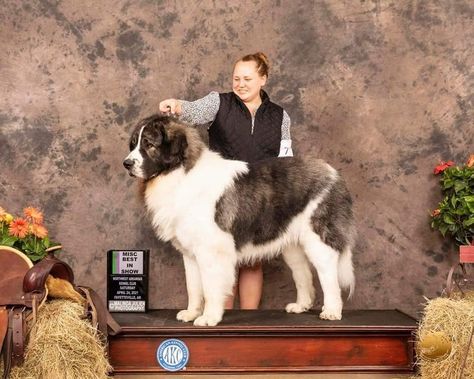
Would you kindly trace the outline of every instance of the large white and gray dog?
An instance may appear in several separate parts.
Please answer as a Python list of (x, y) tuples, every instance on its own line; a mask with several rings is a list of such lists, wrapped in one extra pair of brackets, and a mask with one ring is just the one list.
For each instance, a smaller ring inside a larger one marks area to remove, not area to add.
[(130, 141), (130, 153), (123, 162), (130, 175), (143, 179), (145, 184), (144, 197), (157, 236), (164, 241), (170, 241), (183, 255), (188, 296), (188, 308), (177, 313), (177, 319), (186, 322), (193, 321), (196, 326), (215, 326), (223, 318), (225, 298), (232, 293), (237, 265), (275, 256), (282, 254), (285, 261), (291, 269), (297, 292), (296, 302), (286, 305), (286, 311), (292, 313), (304, 312), (312, 307), (315, 296), (310, 263), (316, 268), (324, 296), (324, 304), (319, 318), (338, 321), (342, 316), (341, 288), (348, 288), (351, 296), (355, 282), (352, 263), (352, 251), (355, 235), (351, 198), (342, 179), (333, 167), (319, 159), (276, 158), (250, 164), (241, 161), (227, 160), (208, 149), (196, 130), (166, 116), (154, 115), (138, 123)]

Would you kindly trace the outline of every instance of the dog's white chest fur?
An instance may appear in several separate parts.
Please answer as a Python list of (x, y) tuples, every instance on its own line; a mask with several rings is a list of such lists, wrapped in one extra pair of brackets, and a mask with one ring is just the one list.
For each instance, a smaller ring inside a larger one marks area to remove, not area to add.
[(148, 183), (145, 193), (146, 204), (152, 215), (152, 222), (160, 240), (177, 242), (188, 250), (192, 249), (192, 245), (196, 243), (196, 238), (208, 238), (217, 226), (214, 224), (215, 205), (224, 192), (233, 182), (236, 176), (247, 171), (247, 164), (243, 162), (224, 160), (214, 152), (205, 151), (190, 171), (186, 173), (183, 167), (161, 176)]

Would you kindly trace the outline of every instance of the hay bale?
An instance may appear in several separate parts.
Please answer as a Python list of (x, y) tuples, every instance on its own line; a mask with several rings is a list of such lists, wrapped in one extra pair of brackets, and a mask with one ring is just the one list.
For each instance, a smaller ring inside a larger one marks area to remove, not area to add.
[(36, 379), (40, 378), (71, 379), (88, 379), (107, 378), (111, 368), (106, 356), (105, 342), (99, 332), (93, 327), (89, 321), (81, 318), (83, 314), (83, 306), (69, 300), (55, 300), (46, 303), (38, 312), (36, 323), (31, 330), (25, 356), (25, 363), (20, 367), (15, 367), (11, 373), (11, 379)]
[[(422, 378), (437, 379), (456, 379), (461, 378), (462, 365), (467, 353), (467, 357), (464, 370), (462, 375), (462, 379), (474, 379), (474, 340), (468, 350), (472, 329), (474, 326), (474, 294), (470, 293), (466, 298), (456, 298), (452, 299), (444, 298), (438, 298), (428, 301), (425, 307), (423, 317), (420, 323), (417, 335), (417, 341), (418, 361), (420, 372)], [(422, 349), (426, 346), (426, 339), (432, 339), (436, 335), (443, 336), (449, 340), (450, 344), (450, 348), (445, 355), (441, 355), (437, 357), (422, 353)]]

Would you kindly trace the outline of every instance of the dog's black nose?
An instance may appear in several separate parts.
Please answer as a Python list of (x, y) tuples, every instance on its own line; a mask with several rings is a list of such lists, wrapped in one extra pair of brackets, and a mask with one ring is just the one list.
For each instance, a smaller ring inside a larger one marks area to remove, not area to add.
[(123, 163), (124, 167), (128, 170), (129, 169), (133, 166), (134, 162), (132, 159), (125, 159)]

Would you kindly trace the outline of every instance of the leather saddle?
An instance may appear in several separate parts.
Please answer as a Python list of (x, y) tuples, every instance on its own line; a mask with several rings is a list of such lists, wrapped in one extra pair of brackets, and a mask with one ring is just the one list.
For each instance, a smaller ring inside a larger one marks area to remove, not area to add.
[(66, 280), (71, 283), (75, 282), (72, 270), (66, 263), (50, 255), (34, 266), (30, 260), (21, 252), (13, 248), (0, 247), (0, 266), (3, 272), (0, 278), (0, 343), (4, 366), (4, 377), (7, 377), (12, 366), (21, 364), (23, 360), (26, 337), (26, 320), (30, 317), (35, 318), (38, 307), (46, 298), (47, 294), (46, 282), (48, 275)]
[[(32, 262), (22, 253), (15, 249), (7, 247), (0, 247), (0, 267), (2, 271), (0, 278), (0, 348), (3, 358), (4, 378), (8, 377), (11, 367), (19, 365), (23, 362), (27, 331), (26, 326), (26, 320), (32, 318), (34, 323), (39, 305), (46, 300), (48, 293), (47, 285), (53, 278), (65, 280), (69, 286), (80, 294), (84, 299), (85, 316), (90, 318), (94, 327), (98, 328), (105, 337), (109, 334), (117, 334), (121, 328), (112, 318), (98, 295), (91, 288), (74, 286), (74, 277), (73, 272), (69, 265), (55, 257), (51, 251), (60, 247), (51, 248), (48, 256), (33, 266)], [(111, 329), (108, 334), (107, 324)]]

